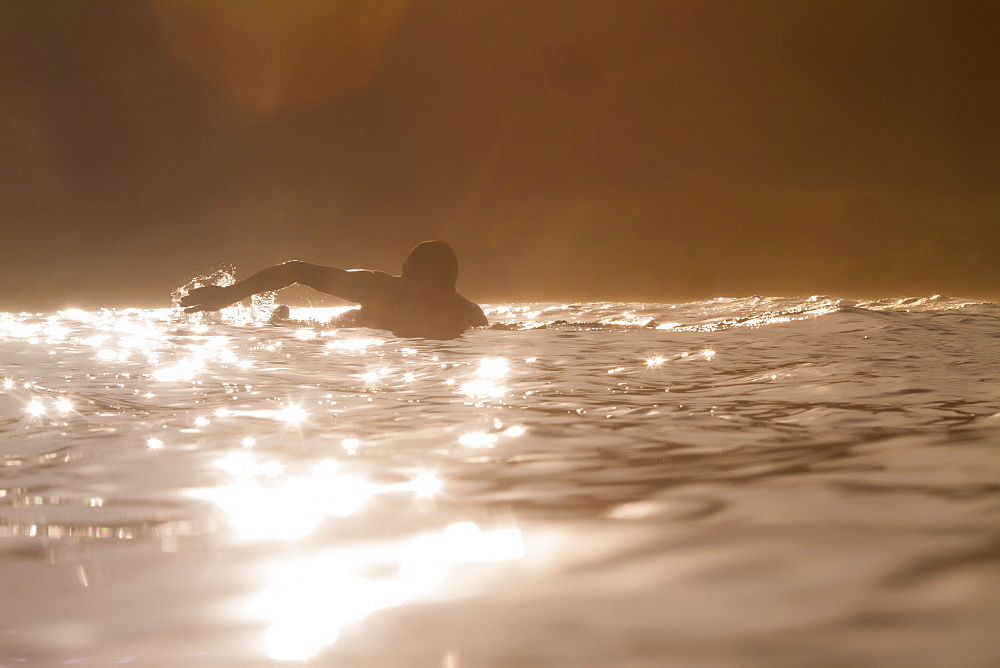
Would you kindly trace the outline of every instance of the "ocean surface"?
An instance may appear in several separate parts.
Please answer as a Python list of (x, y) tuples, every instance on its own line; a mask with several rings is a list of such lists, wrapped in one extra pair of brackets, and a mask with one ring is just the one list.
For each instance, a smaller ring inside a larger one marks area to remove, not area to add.
[(488, 305), (492, 326), (449, 341), (401, 339), (377, 330), (335, 328), (327, 323), (344, 309), (290, 309), (294, 322), (268, 324), (265, 305), (191, 317), (172, 309), (0, 314), (0, 665), (509, 667), (538, 666), (1000, 666), (1000, 305), (944, 297), (851, 301), (818, 296), (805, 298), (726, 298), (686, 304), (589, 303)]

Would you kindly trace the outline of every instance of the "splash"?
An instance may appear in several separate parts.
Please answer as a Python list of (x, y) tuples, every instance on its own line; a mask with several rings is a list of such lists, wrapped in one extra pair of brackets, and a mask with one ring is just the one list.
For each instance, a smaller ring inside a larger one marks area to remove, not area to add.
[[(220, 322), (236, 325), (258, 324), (270, 321), (276, 313), (276, 291), (259, 293), (221, 310), (217, 314), (207, 313), (187, 314), (188, 319), (193, 323)], [(204, 275), (195, 276), (171, 293), (171, 302), (175, 309), (180, 309), (180, 300), (196, 288), (208, 286), (229, 287), (237, 282), (235, 266), (229, 264), (225, 264)]]

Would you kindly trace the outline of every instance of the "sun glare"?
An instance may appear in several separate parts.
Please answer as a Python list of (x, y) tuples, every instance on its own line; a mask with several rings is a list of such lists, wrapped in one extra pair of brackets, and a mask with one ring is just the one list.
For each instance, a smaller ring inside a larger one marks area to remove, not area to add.
[(442, 584), (454, 564), (509, 561), (525, 557), (525, 546), (520, 530), (515, 528), (483, 532), (474, 522), (459, 522), (449, 526), (440, 533), (415, 537), (394, 554), (386, 553), (388, 563), (396, 562), (398, 577), (381, 579), (356, 574), (333, 554), (287, 562), (274, 570), (270, 586), (254, 604), (253, 608), (271, 621), (266, 638), (267, 654), (274, 660), (304, 661), (313, 658), (324, 646), (336, 643), (341, 628), (378, 610), (401, 605), (414, 596), (429, 591)]
[(508, 372), (508, 361), (504, 358), (482, 358), (477, 374), (480, 378), (489, 379), (499, 379), (505, 377)]
[(498, 440), (496, 436), (480, 432), (472, 432), (463, 434), (459, 438), (459, 443), (465, 447), (474, 448), (485, 448), (492, 447)]
[(431, 473), (426, 472), (420, 474), (413, 479), (411, 483), (411, 487), (416, 495), (422, 497), (431, 497), (437, 494), (441, 488), (441, 483), (439, 479)]
[(291, 404), (278, 411), (278, 418), (290, 424), (297, 425), (306, 419), (307, 415), (306, 411), (298, 405)]

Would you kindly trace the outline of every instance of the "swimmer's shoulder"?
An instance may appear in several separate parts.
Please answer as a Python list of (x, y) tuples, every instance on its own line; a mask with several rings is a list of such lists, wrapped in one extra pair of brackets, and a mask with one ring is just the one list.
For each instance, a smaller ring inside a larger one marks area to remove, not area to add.
[(475, 327), (488, 326), (489, 322), (482, 308), (477, 304), (460, 295), (456, 294), (458, 301), (458, 310), (462, 315), (466, 323), (470, 327)]
[(351, 276), (355, 286), (355, 291), (349, 300), (364, 305), (375, 303), (379, 304), (393, 301), (399, 299), (400, 285), (400, 280), (398, 276), (394, 276), (381, 271), (365, 270), (349, 270), (348, 272)]

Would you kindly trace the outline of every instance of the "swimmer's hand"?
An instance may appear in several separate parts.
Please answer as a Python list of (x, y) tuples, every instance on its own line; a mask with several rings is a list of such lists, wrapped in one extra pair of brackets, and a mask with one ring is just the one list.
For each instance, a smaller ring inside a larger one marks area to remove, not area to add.
[(194, 289), (180, 300), (180, 306), (184, 308), (186, 313), (193, 313), (207, 311), (215, 311), (230, 305), (239, 299), (234, 299), (231, 291), (226, 287), (213, 285)]

